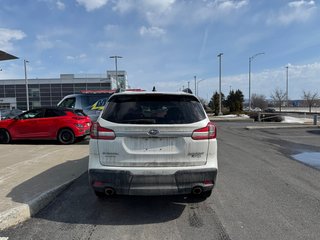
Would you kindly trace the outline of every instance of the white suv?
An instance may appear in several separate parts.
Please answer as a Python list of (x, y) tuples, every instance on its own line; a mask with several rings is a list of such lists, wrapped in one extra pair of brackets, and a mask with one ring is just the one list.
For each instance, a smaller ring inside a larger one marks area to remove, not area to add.
[(155, 195), (192, 194), (205, 197), (209, 197), (215, 184), (218, 166), (217, 161), (217, 150), (216, 127), (209, 119), (199, 101), (194, 95), (186, 93), (133, 92), (122, 92), (111, 96), (97, 122), (92, 125), (91, 132), (89, 162), (89, 181), (97, 196), (118, 194), (135, 195)]

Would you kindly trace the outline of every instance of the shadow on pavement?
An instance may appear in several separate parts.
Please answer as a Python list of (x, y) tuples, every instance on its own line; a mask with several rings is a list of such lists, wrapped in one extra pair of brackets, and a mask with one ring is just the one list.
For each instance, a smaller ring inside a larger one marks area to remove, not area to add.
[(78, 179), (52, 203), (45, 209), (35, 216), (35, 218), (45, 219), (50, 221), (75, 224), (111, 225), (136, 225), (157, 223), (166, 222), (179, 218), (184, 210), (188, 201), (185, 197), (181, 196), (125, 196), (117, 195), (112, 197), (101, 199), (95, 196), (94, 192), (89, 185), (87, 172)]
[(308, 132), (308, 133), (320, 135), (320, 130), (310, 130), (306, 132)]

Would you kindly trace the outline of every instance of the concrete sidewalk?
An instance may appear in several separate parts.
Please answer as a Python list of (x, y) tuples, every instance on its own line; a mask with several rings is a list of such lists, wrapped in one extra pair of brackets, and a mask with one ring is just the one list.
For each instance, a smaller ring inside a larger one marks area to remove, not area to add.
[(77, 178), (87, 170), (88, 160), (88, 141), (86, 141), (71, 145), (61, 145), (46, 142), (36, 143), (30, 142), (26, 143), (2, 144), (0, 146), (0, 230), (4, 229), (26, 220), (35, 214), (44, 207), (51, 201), (75, 179)]

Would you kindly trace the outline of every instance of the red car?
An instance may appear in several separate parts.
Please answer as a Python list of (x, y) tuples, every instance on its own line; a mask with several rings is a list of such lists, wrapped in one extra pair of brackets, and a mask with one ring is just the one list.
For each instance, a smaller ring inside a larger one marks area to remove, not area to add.
[(89, 134), (91, 123), (90, 118), (81, 111), (83, 110), (70, 109), (58, 107), (48, 107), (46, 108), (37, 108), (23, 113), (11, 119), (1, 120), (0, 123), (0, 143), (8, 143), (12, 140), (40, 139), (57, 140), (63, 144), (71, 144), (75, 142), (76, 138), (84, 137)]

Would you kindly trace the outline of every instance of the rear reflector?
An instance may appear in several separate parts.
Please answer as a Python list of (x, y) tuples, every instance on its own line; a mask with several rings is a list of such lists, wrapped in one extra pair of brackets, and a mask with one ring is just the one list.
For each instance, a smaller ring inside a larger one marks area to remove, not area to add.
[(96, 122), (92, 124), (90, 133), (90, 137), (93, 139), (114, 140), (113, 139), (117, 138), (114, 131), (110, 129), (101, 127), (99, 123), (97, 122)]
[(192, 135), (192, 139), (197, 140), (211, 139), (215, 139), (216, 137), (216, 126), (211, 122), (209, 122), (206, 127), (198, 129), (193, 131)]
[(204, 180), (203, 184), (206, 185), (213, 185), (213, 181), (211, 180)]
[(101, 187), (105, 185), (105, 183), (98, 181), (94, 181), (93, 184), (94, 187)]

